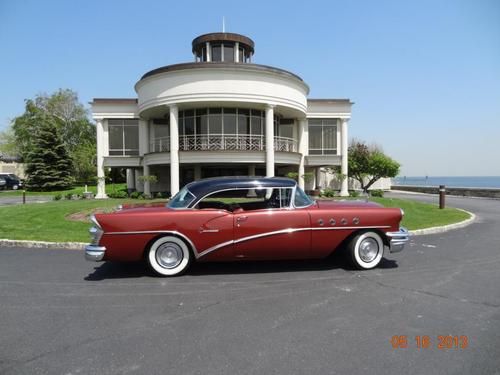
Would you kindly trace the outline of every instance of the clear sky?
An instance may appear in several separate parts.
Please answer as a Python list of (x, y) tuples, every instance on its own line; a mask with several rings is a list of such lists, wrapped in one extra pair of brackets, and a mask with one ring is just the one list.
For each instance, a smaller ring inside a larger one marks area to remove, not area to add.
[(126, 1), (0, 0), (0, 130), (6, 127), (11, 119), (24, 111), (24, 100), (42, 92), (50, 93), (60, 88), (70, 88), (78, 92), (82, 102), (87, 103), (94, 97), (135, 97), (134, 85), (144, 72), (160, 66), (192, 60), (190, 41), (199, 34), (222, 31), (222, 15), (226, 20), (226, 31), (250, 36), (256, 43), (254, 62), (284, 68), (301, 76), (311, 87), (310, 98), (350, 98), (354, 103), (349, 136), (380, 144), (386, 153), (402, 163), (402, 175), (500, 175), (500, 0), (330, 1)]

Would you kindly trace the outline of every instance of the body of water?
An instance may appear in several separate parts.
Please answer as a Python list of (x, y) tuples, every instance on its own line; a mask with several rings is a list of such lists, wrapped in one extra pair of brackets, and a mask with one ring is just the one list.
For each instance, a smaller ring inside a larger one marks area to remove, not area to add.
[(399, 176), (392, 179), (392, 185), (430, 186), (434, 186), (443, 185), (451, 187), (485, 188), (500, 188), (500, 176), (476, 176), (472, 177), (468, 176), (452, 176), (454, 177), (446, 176)]

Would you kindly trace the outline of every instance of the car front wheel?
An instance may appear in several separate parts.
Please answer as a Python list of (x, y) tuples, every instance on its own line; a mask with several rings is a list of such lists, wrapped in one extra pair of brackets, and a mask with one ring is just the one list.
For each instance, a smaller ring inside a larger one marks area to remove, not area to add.
[(162, 276), (174, 276), (179, 275), (186, 271), (189, 266), (192, 258), (190, 250), (184, 241), (174, 236), (166, 236), (158, 239), (151, 245), (147, 254), (147, 259), (150, 266), (156, 273)]
[(354, 266), (359, 269), (371, 269), (377, 266), (382, 259), (384, 251), (384, 245), (382, 239), (378, 233), (369, 231), (357, 235), (350, 241), (348, 249)]

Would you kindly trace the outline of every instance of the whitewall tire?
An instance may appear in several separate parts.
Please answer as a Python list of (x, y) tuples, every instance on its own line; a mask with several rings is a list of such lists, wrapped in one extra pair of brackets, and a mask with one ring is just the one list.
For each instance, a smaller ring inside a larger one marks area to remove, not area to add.
[(382, 259), (384, 251), (384, 244), (380, 235), (375, 232), (368, 231), (357, 235), (350, 241), (348, 248), (354, 266), (359, 269), (371, 269), (376, 267)]
[(174, 276), (179, 275), (186, 271), (190, 264), (192, 258), (191, 251), (183, 240), (173, 236), (166, 236), (157, 239), (151, 246), (147, 254), (147, 259), (150, 266), (156, 273), (162, 276)]

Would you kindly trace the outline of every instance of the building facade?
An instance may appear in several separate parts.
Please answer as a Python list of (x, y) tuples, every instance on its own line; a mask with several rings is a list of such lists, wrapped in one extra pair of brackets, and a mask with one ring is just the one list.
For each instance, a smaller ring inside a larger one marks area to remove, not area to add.
[[(97, 125), (97, 146), (98, 198), (105, 198), (105, 168), (127, 168), (127, 188), (150, 194), (156, 192), (167, 192), (173, 195), (185, 184), (201, 178), (230, 175), (284, 176), (291, 172), (297, 173), (299, 183), (304, 189), (333, 185), (329, 167), (340, 167), (342, 175), (347, 175), (348, 122), (351, 116), (352, 101), (346, 99), (308, 99), (309, 87), (299, 76), (283, 69), (252, 63), (255, 45), (252, 40), (242, 35), (230, 33), (212, 33), (199, 36), (192, 41), (193, 62), (165, 66), (145, 73), (135, 86), (137, 98), (126, 99), (110, 98), (95, 98), (91, 104), (94, 119)], [(347, 178), (338, 182), (342, 196), (348, 195)]]

